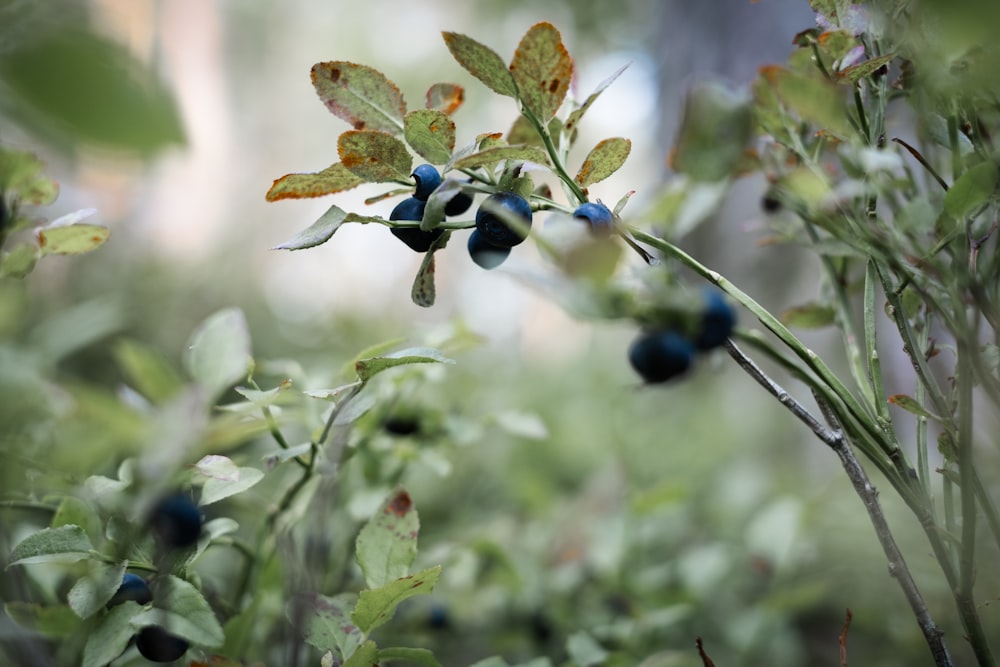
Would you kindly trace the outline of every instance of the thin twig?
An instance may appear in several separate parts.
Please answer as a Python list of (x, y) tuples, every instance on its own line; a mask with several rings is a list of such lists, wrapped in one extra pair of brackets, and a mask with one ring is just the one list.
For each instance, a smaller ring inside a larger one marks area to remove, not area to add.
[(704, 650), (702, 639), (701, 637), (696, 637), (696, 646), (704, 667), (715, 667), (714, 663)]
[(845, 620), (839, 640), (840, 656), (840, 663), (841, 667), (847, 667), (847, 654), (846, 643), (848, 630), (852, 619), (852, 611), (847, 607)]
[(814, 394), (824, 416), (830, 423), (830, 427), (824, 426), (800, 403), (765, 373), (730, 340), (726, 343), (727, 351), (740, 367), (810, 429), (818, 438), (836, 452), (847, 475), (866, 508), (878, 539), (888, 560), (890, 573), (898, 582), (917, 620), (938, 667), (951, 667), (953, 663), (943, 638), (943, 632), (937, 627), (896, 543), (878, 500), (878, 492), (871, 483), (846, 439), (834, 413), (820, 396)]

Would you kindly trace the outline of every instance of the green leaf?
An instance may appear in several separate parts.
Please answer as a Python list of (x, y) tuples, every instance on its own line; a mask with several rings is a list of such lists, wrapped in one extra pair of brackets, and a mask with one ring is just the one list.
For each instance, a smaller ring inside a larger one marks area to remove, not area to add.
[(337, 206), (333, 204), (317, 221), (288, 240), (271, 249), (296, 250), (314, 247), (322, 244), (329, 240), (346, 219), (347, 213)]
[(838, 79), (854, 84), (861, 80), (870, 76), (882, 67), (886, 65), (896, 57), (896, 54), (885, 54), (845, 68), (835, 73)]
[(194, 472), (204, 483), (200, 500), (200, 505), (208, 505), (223, 499), (240, 493), (252, 487), (264, 478), (264, 473), (256, 468), (248, 467), (239, 467), (230, 459), (224, 456), (210, 455), (202, 458), (194, 467)]
[(0, 190), (15, 197), (23, 204), (39, 206), (49, 205), (57, 199), (59, 188), (57, 183), (46, 176), (44, 172), (44, 164), (34, 155), (28, 152), (8, 149), (0, 146)]
[(426, 667), (442, 667), (431, 651), (427, 649), (419, 648), (393, 647), (380, 649), (378, 653), (378, 659), (379, 663), (388, 662), (394, 660), (401, 660), (408, 663), (413, 663), (423, 665)]
[(68, 525), (80, 526), (91, 541), (98, 541), (101, 537), (101, 522), (96, 510), (83, 500), (72, 496), (67, 496), (61, 500), (56, 512), (50, 524), (50, 529)]
[(574, 135), (578, 128), (577, 127), (585, 114), (602, 93), (606, 89), (631, 65), (627, 63), (609, 77), (600, 83), (597, 87), (578, 108), (574, 109), (567, 117), (564, 128), (568, 135)]
[(396, 580), (382, 587), (362, 590), (351, 616), (360, 631), (366, 635), (392, 618), (398, 605), (403, 601), (420, 594), (430, 594), (441, 572), (441, 566), (436, 566)]
[(464, 103), (464, 89), (460, 85), (452, 83), (436, 83), (429, 88), (426, 94), (426, 108), (436, 110), (448, 115), (452, 114)]
[(239, 308), (227, 308), (217, 312), (201, 323), (190, 338), (184, 358), (185, 366), (193, 379), (209, 394), (208, 398), (213, 401), (225, 390), (246, 377), (252, 364), (250, 334), (244, 315)]
[(945, 193), (943, 202), (945, 212), (956, 220), (960, 220), (972, 214), (989, 200), (998, 185), (998, 168), (993, 162), (984, 162), (969, 169), (956, 179), (949, 190)]
[(408, 113), (404, 119), (404, 136), (408, 144), (421, 156), (433, 164), (445, 164), (450, 158), (455, 146), (455, 123), (443, 112), (431, 109), (419, 109)]
[(610, 654), (588, 633), (584, 631), (580, 631), (573, 634), (567, 639), (566, 650), (572, 663), (580, 667), (590, 667), (604, 663), (608, 659)]
[(775, 89), (782, 103), (802, 119), (819, 129), (828, 131), (839, 136), (849, 136), (853, 130), (848, 118), (844, 103), (843, 90), (818, 75), (806, 74), (782, 68), (774, 68), (767, 71), (766, 78)]
[(179, 374), (158, 350), (139, 342), (125, 339), (118, 342), (113, 351), (116, 362), (132, 386), (154, 403), (166, 401), (177, 394), (183, 386), (183, 381)]
[(343, 663), (342, 667), (373, 667), (377, 665), (378, 657), (378, 648), (374, 641), (366, 641)]
[(377, 374), (396, 366), (425, 363), (456, 363), (451, 359), (445, 357), (439, 350), (423, 347), (413, 347), (383, 356), (373, 357), (358, 360), (354, 366), (359, 378), (365, 383)]
[(34, 244), (22, 243), (15, 246), (11, 251), (0, 254), (0, 277), (5, 277), (22, 278), (29, 274), (33, 269), (39, 257), (39, 250)]
[(121, 585), (127, 564), (127, 560), (116, 564), (110, 564), (99, 561), (92, 561), (89, 573), (77, 581), (68, 593), (68, 602), (73, 611), (81, 618), (86, 619), (103, 609)]
[(434, 242), (429, 250), (425, 253), (414, 279), (411, 289), (411, 299), (413, 303), (421, 307), (429, 308), (435, 303), (436, 297), (435, 277), (436, 269), (436, 252), (447, 244), (450, 238), (451, 232), (445, 232)]
[(409, 183), (412, 170), (412, 158), (405, 145), (400, 140), (385, 132), (352, 130), (342, 133), (338, 140), (338, 151), (342, 164), (353, 173), (369, 182), (404, 182)]
[(731, 176), (739, 167), (753, 133), (753, 112), (747, 99), (718, 83), (708, 82), (694, 85), (686, 100), (672, 158), (672, 166), (676, 171), (686, 174), (696, 181), (716, 182)]
[(311, 80), (320, 98), (333, 114), (349, 123), (357, 130), (368, 129), (398, 134), (402, 128), (402, 121), (406, 111), (406, 104), (398, 87), (380, 72), (370, 67), (343, 61), (332, 61), (315, 64), (311, 70)]
[(110, 236), (110, 229), (101, 225), (85, 224), (58, 224), (54, 223), (36, 230), (36, 238), (38, 242), (40, 255), (54, 254), (59, 255), (70, 255), (81, 254), (92, 251), (104, 243)]
[(123, 653), (136, 630), (132, 623), (133, 618), (143, 613), (143, 608), (133, 601), (127, 601), (112, 608), (107, 614), (100, 618), (99, 622), (89, 633), (83, 652), (82, 667), (104, 667)]
[(61, 605), (44, 607), (39, 604), (15, 601), (4, 604), (4, 613), (15, 623), (22, 628), (50, 637), (64, 637), (70, 635), (80, 627), (80, 619), (67, 605)]
[(363, 637), (361, 631), (355, 626), (350, 617), (350, 611), (356, 603), (358, 597), (352, 593), (344, 593), (331, 597), (314, 594), (305, 594), (297, 597), (290, 601), (285, 613), (292, 622), (303, 627), (306, 642), (322, 651), (333, 651), (343, 662), (354, 653)]
[(362, 184), (365, 180), (354, 174), (341, 163), (337, 162), (322, 171), (313, 173), (291, 173), (276, 179), (266, 195), (266, 200), (271, 202), (291, 198), (296, 199), (317, 197), (349, 190)]
[(574, 63), (562, 42), (560, 32), (549, 22), (540, 22), (531, 27), (522, 39), (516, 50), (509, 68), (517, 87), (518, 95), (523, 105), (543, 124), (547, 123), (555, 114), (566, 97), (573, 75)]
[(888, 403), (895, 405), (912, 414), (939, 422), (941, 422), (940, 418), (927, 410), (918, 402), (913, 398), (907, 395), (901, 394), (896, 394), (888, 397)]
[(419, 518), (411, 497), (403, 488), (396, 488), (383, 503), (372, 518), (360, 531), (356, 541), (356, 559), (363, 572), (366, 584), (369, 588), (377, 589), (407, 575), (417, 552), (417, 538), (419, 530)]
[(788, 309), (781, 314), (779, 319), (787, 326), (807, 329), (824, 327), (833, 324), (835, 317), (835, 311), (831, 306), (817, 303), (808, 303)]
[(535, 146), (494, 146), (461, 158), (456, 161), (453, 166), (456, 169), (469, 169), (482, 166), (492, 166), (504, 160), (520, 160), (544, 165), (548, 165), (548, 158), (543, 150)]
[(136, 628), (152, 625), (160, 625), (169, 628), (170, 633), (202, 646), (210, 648), (222, 646), (225, 638), (223, 630), (210, 606), (203, 595), (190, 583), (171, 574), (153, 581), (154, 608), (143, 611), (132, 619), (132, 625)]
[(27, 537), (16, 545), (11, 552), (8, 559), (8, 565), (50, 562), (73, 562), (89, 557), (93, 547), (83, 528), (76, 525), (65, 525), (54, 528), (43, 529)]
[(594, 183), (599, 182), (609, 177), (623, 165), (629, 155), (631, 148), (631, 140), (619, 137), (602, 140), (596, 145), (587, 156), (575, 179), (580, 186), (585, 188)]
[(447, 47), (457, 62), (475, 77), (496, 93), (511, 97), (517, 97), (517, 89), (512, 76), (502, 58), (493, 50), (471, 38), (461, 34), (452, 32), (442, 32)]
[(36, 30), (30, 39), (13, 40), (0, 58), (0, 76), (6, 84), (5, 100), (13, 105), (15, 116), (36, 130), (71, 148), (87, 143), (99, 144), (113, 149), (132, 151), (147, 155), (173, 144), (184, 143), (181, 122), (172, 96), (153, 68), (133, 57), (126, 48), (82, 27), (71, 26), (64, 21), (58, 30)]

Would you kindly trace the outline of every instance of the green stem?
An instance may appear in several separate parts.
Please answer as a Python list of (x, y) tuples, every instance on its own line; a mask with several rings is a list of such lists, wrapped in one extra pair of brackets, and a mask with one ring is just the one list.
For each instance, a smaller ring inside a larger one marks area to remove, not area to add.
[(552, 163), (553, 168), (565, 186), (575, 199), (577, 204), (582, 204), (588, 201), (587, 196), (576, 182), (566, 171), (561, 157), (548, 130), (532, 112), (525, 107), (521, 111), (533, 126), (540, 137)]

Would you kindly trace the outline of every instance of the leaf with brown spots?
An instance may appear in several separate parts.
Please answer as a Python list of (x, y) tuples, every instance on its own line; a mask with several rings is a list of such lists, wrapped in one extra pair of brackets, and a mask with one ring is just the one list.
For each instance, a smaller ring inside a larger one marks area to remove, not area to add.
[(419, 520), (417, 512), (408, 493), (402, 488), (397, 488), (386, 499), (369, 522), (359, 532), (356, 542), (356, 559), (363, 573), (367, 587), (373, 589), (381, 588), (407, 575), (417, 552), (417, 538), (419, 530)]
[(599, 182), (609, 177), (621, 167), (629, 156), (631, 147), (631, 140), (619, 137), (604, 139), (596, 145), (587, 156), (575, 179), (580, 186), (585, 188), (594, 183)]
[(548, 164), (547, 156), (543, 150), (534, 146), (508, 146), (500, 145), (483, 150), (461, 158), (454, 163), (454, 168), (461, 169), (469, 169), (477, 167), (494, 165), (503, 160), (520, 160), (544, 165)]
[(406, 112), (406, 105), (400, 89), (382, 73), (370, 67), (343, 61), (319, 62), (311, 68), (311, 79), (318, 96), (333, 114), (349, 123), (356, 129), (369, 129), (399, 134), (402, 129), (402, 120)]
[(418, 595), (431, 593), (441, 573), (441, 566), (436, 566), (411, 575), (397, 579), (380, 588), (361, 591), (351, 619), (361, 632), (368, 633), (391, 619), (397, 607), (402, 601)]
[(566, 97), (573, 74), (574, 63), (562, 42), (560, 34), (554, 26), (545, 21), (531, 27), (520, 42), (509, 68), (517, 87), (518, 94), (524, 107), (537, 117), (540, 122), (547, 123), (555, 114)]
[(349, 190), (365, 182), (346, 168), (342, 163), (338, 162), (321, 171), (313, 173), (294, 173), (285, 175), (275, 181), (266, 196), (267, 201), (276, 201), (284, 199), (291, 199), (312, 198)]
[(419, 109), (408, 113), (404, 119), (404, 136), (408, 144), (422, 157), (432, 164), (445, 164), (450, 158), (455, 146), (455, 123), (443, 112), (432, 109)]
[(459, 64), (493, 91), (506, 96), (517, 97), (517, 90), (512, 77), (502, 59), (495, 51), (471, 38), (461, 34), (452, 32), (442, 32), (448, 49)]
[(426, 95), (426, 108), (440, 111), (447, 115), (453, 114), (464, 103), (464, 90), (462, 86), (452, 83), (436, 83), (429, 88)]
[(288, 604), (286, 615), (295, 625), (302, 628), (306, 642), (323, 652), (332, 651), (342, 661), (351, 656), (355, 651), (363, 638), (362, 634), (350, 619), (350, 613), (356, 603), (357, 597), (354, 593), (342, 593), (332, 597), (328, 597), (313, 593), (307, 593), (294, 597)]
[(352, 130), (342, 133), (338, 140), (338, 151), (341, 162), (354, 175), (368, 182), (394, 182), (409, 183), (412, 170), (412, 157), (402, 141), (385, 132)]
[(104, 243), (110, 236), (110, 229), (104, 226), (82, 223), (64, 225), (50, 225), (36, 230), (36, 236), (41, 254), (75, 255), (85, 253), (95, 249)]

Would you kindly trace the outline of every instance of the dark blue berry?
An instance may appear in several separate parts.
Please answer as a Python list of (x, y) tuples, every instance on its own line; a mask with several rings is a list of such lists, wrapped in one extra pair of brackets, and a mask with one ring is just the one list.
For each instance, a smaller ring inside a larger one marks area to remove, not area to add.
[(694, 341), (695, 346), (700, 350), (707, 350), (722, 346), (731, 335), (736, 322), (736, 314), (733, 308), (721, 292), (713, 288), (705, 288), (704, 293), (704, 308), (701, 319), (699, 331)]
[(430, 608), (428, 616), (428, 625), (435, 630), (441, 630), (448, 629), (451, 625), (448, 609), (444, 606), (440, 604), (435, 604)]
[(574, 218), (585, 220), (589, 225), (591, 232), (600, 237), (606, 237), (610, 235), (613, 229), (613, 215), (610, 209), (602, 203), (597, 203), (587, 202), (578, 207), (574, 212)]
[(137, 634), (135, 640), (138, 651), (145, 658), (153, 662), (171, 662), (180, 658), (189, 649), (189, 644), (186, 640), (171, 634), (159, 626), (145, 626)]
[(505, 248), (498, 247), (486, 241), (477, 229), (473, 231), (468, 240), (468, 252), (473, 261), (480, 267), (488, 270), (493, 269), (501, 265), (507, 258), (511, 251), (509, 247)]
[(519, 219), (525, 227), (530, 228), (532, 219), (530, 204), (522, 197), (512, 192), (499, 192), (491, 195), (485, 199), (476, 213), (476, 227), (482, 236), (484, 240), (500, 248), (510, 248), (523, 242), (526, 237), (523, 232), (515, 229), (508, 225), (507, 220), (511, 218)]
[(628, 351), (629, 359), (632, 366), (647, 383), (661, 383), (683, 374), (691, 367), (695, 352), (693, 344), (677, 331), (668, 330), (641, 333), (634, 341)]
[(186, 494), (176, 493), (161, 500), (153, 509), (150, 520), (151, 528), (162, 544), (169, 547), (181, 548), (191, 546), (197, 542), (201, 534), (203, 518), (197, 506)]
[(471, 206), (473, 202), (473, 195), (466, 192), (462, 191), (446, 203), (444, 211), (446, 216), (457, 216), (466, 212)]
[(426, 201), (431, 194), (442, 184), (442, 178), (440, 172), (433, 166), (429, 164), (422, 164), (417, 167), (412, 174), (416, 184), (414, 197), (422, 201)]
[[(441, 227), (426, 231), (414, 227), (392, 227), (389, 231), (416, 252), (427, 252), (431, 246), (444, 231)], [(425, 202), (413, 197), (409, 197), (398, 204), (390, 214), (389, 219), (393, 221), (420, 221), (424, 215)]]
[(134, 601), (141, 605), (149, 604), (152, 600), (152, 593), (145, 580), (137, 575), (129, 573), (124, 574), (121, 584), (116, 592), (108, 602), (106, 607), (110, 608), (127, 601)]

